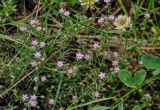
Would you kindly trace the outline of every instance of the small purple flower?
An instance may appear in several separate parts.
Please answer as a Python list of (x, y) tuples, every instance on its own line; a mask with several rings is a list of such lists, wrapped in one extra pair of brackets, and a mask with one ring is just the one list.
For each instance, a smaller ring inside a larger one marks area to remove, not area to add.
[(101, 48), (100, 47), (99, 43), (94, 43), (93, 46), (94, 50)]
[(64, 66), (64, 62), (62, 61), (58, 61), (57, 64), (58, 67), (63, 67)]
[(44, 75), (40, 77), (42, 82), (46, 81), (47, 79), (45, 75)]
[(81, 52), (77, 52), (79, 53), (76, 53), (76, 58), (77, 60), (81, 60), (85, 57), (84, 56)]
[(39, 45), (41, 48), (45, 46), (47, 44), (44, 42), (40, 42)]
[(147, 99), (151, 99), (151, 95), (148, 93), (144, 95)]
[(30, 43), (34, 46), (37, 46), (38, 44), (37, 40), (32, 40), (32, 43)]
[(29, 100), (29, 104), (33, 107), (36, 107), (37, 103), (37, 101), (35, 100)]
[(97, 90), (96, 93), (95, 91), (93, 95), (97, 98), (101, 97), (100, 96), (100, 94)]
[(89, 60), (91, 58), (89, 54), (86, 54), (84, 57), (84, 59)]
[(19, 31), (26, 32), (27, 30), (28, 29), (22, 26), (18, 28), (21, 30)]
[(28, 98), (28, 94), (23, 94), (21, 98), (22, 98), (22, 101), (27, 101), (29, 97)]
[(101, 72), (98, 74), (98, 76), (100, 79), (104, 79), (106, 74), (107, 73)]
[(53, 99), (49, 99), (48, 102), (48, 104), (52, 105), (55, 104), (55, 100)]
[(30, 95), (30, 100), (36, 101), (37, 100), (37, 96), (36, 95), (32, 95), (31, 97)]
[(35, 58), (39, 59), (41, 57), (41, 53), (39, 52), (37, 52), (33, 55), (35, 55)]
[(113, 62), (112, 60), (112, 66), (117, 66), (118, 65), (118, 61), (114, 60)]
[(35, 67), (37, 65), (36, 61), (33, 61), (30, 63), (32, 67)]
[(104, 0), (104, 2), (108, 4), (111, 0)]
[(114, 72), (117, 73), (119, 72), (120, 68), (118, 67), (114, 67)]

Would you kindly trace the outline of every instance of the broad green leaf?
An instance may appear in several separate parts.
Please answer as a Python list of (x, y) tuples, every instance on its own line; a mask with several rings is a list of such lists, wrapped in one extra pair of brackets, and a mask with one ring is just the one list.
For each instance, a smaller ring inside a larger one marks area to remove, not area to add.
[(155, 70), (152, 74), (155, 76), (160, 74), (160, 68), (159, 68)]
[(130, 87), (134, 86), (132, 84), (132, 76), (130, 72), (128, 70), (122, 69), (122, 71), (121, 69), (118, 75), (118, 76), (122, 83), (123, 82), (126, 86)]
[(102, 106), (96, 106), (91, 110), (106, 110), (107, 108), (108, 107)]
[(118, 107), (118, 110), (123, 110), (123, 103), (120, 103)]
[(142, 84), (145, 79), (146, 75), (146, 71), (142, 69), (142, 70), (137, 71), (134, 75), (133, 82), (133, 84), (134, 86), (138, 86)]
[(141, 59), (141, 60), (146, 68), (151, 69), (158, 69), (156, 68), (160, 67), (160, 57), (152, 55), (143, 55)]
[(140, 106), (139, 105), (135, 105), (132, 110), (142, 110)]

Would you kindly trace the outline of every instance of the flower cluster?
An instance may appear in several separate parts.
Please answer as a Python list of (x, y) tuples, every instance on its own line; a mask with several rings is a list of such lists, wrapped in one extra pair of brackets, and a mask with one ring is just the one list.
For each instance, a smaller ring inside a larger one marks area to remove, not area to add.
[(26, 27), (21, 26), (20, 25), (19, 30), (23, 32), (27, 32), (28, 31)]
[[(39, 26), (35, 26), (39, 24), (39, 20), (35, 19), (34, 19), (29, 21), (29, 25), (31, 25), (36, 28), (37, 31), (46, 30), (46, 29)], [(19, 29), (20, 31), (25, 32), (30, 32), (26, 27), (22, 26), (20, 26)]]
[(60, 11), (60, 13), (66, 16), (69, 16), (70, 15), (70, 11), (68, 11), (65, 9), (61, 8)]
[(112, 65), (114, 68), (114, 72), (117, 73), (118, 73), (120, 69), (118, 65), (118, 61), (114, 60), (112, 61)]
[[(41, 48), (45, 47), (46, 43), (44, 42), (39, 42), (36, 40), (32, 40), (32, 43), (31, 41), (32, 46), (39, 46), (37, 47)], [(40, 51), (36, 51), (34, 54), (35, 59), (40, 59), (42, 55)], [(35, 67), (37, 64), (37, 62), (35, 61), (33, 61), (30, 63), (32, 67)]]
[(29, 103), (32, 107), (36, 107), (38, 102), (37, 100), (37, 96), (36, 95), (32, 95), (30, 96), (27, 94), (23, 94), (21, 98), (23, 102), (24, 101), (25, 101)]
[[(38, 103), (38, 96), (34, 95), (23, 94), (21, 98), (21, 99), (23, 102), (27, 102), (31, 107), (36, 107)], [(52, 99), (48, 99), (48, 104), (51, 105), (55, 104), (55, 100), (51, 98)]]
[(107, 21), (113, 21), (115, 18), (115, 16), (111, 15), (107, 16), (104, 16), (100, 18), (99, 18), (97, 22), (99, 23), (97, 24), (101, 24)]
[(71, 67), (67, 70), (66, 74), (67, 72), (68, 75), (76, 72), (77, 70), (78, 72), (78, 67), (74, 66), (72, 67)]
[(84, 60), (88, 60), (92, 57), (88, 54), (85, 54), (85, 55), (80, 52), (77, 52), (76, 55), (76, 59), (79, 60), (86, 59)]
[(94, 4), (99, 1), (97, 0), (79, 0), (80, 3), (82, 7), (86, 10), (89, 8), (93, 9), (94, 8)]

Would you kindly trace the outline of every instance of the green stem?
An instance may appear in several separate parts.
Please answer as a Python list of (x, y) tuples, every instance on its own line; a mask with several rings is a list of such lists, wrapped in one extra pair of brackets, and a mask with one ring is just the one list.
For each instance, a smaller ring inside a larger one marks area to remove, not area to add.
[(127, 16), (128, 16), (128, 14), (126, 10), (124, 4), (123, 6), (122, 0), (118, 0), (119, 3), (122, 9)]
[(114, 99), (114, 97), (111, 97), (107, 98), (99, 99), (92, 101), (91, 101), (87, 103), (82, 104), (66, 109), (68, 110), (73, 110), (74, 109), (83, 107), (91, 104), (105, 101), (112, 99)]

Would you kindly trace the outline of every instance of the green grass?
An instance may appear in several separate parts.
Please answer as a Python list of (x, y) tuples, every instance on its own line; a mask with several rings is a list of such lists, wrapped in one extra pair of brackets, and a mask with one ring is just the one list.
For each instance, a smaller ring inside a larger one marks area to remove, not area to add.
[[(60, 7), (58, 2), (46, 0), (38, 0), (37, 3), (39, 5), (37, 9), (30, 13), (24, 5), (25, 12), (21, 16), (16, 10), (17, 0), (10, 0), (13, 2), (6, 7), (4, 3), (10, 3), (7, 1), (0, 2), (0, 7), (4, 10), (0, 12), (1, 19), (0, 23), (0, 95), (3, 101), (0, 105), (7, 107), (7, 110), (13, 110), (26, 108), (28, 110), (34, 109), (32, 108), (28, 101), (23, 101), (21, 97), (23, 94), (34, 95), (38, 96), (38, 102), (35, 108), (37, 110), (58, 110), (62, 108), (65, 110), (91, 110), (97, 106), (103, 106), (108, 107), (109, 110), (115, 110), (123, 104), (124, 110), (133, 108), (136, 105), (140, 105), (142, 109), (151, 110), (159, 101), (159, 94), (156, 88), (158, 84), (158, 76), (154, 76), (150, 73), (154, 72), (145, 68), (143, 64), (139, 64), (141, 56), (145, 54), (150, 54), (159, 55), (158, 50), (154, 49), (149, 49), (158, 45), (159, 29), (158, 25), (159, 21), (157, 11), (159, 6), (158, 1), (147, 0), (147, 5), (144, 5), (144, 1), (138, 0), (134, 3), (134, 11), (131, 16), (128, 13), (127, 5), (122, 0), (118, 0), (118, 2), (106, 5), (104, 2), (99, 7), (96, 3), (96, 9), (88, 12), (78, 8), (77, 3), (69, 9), (71, 12), (71, 16), (65, 16), (59, 12)], [(117, 66), (121, 69), (127, 69), (133, 73), (140, 69), (143, 69), (147, 70), (147, 75), (144, 82), (136, 88), (130, 88), (126, 86), (119, 80), (118, 75), (114, 70), (115, 67), (111, 63), (115, 60), (119, 62)], [(131, 18), (132, 27), (124, 31), (116, 29), (113, 23), (115, 21), (107, 21), (98, 26), (97, 21), (101, 16), (111, 15), (120, 7), (120, 12), (114, 16), (116, 17), (120, 14), (125, 14)], [(92, 58), (88, 60), (77, 60), (75, 54), (79, 52), (86, 55), (89, 54)], [(46, 44), (43, 48), (31, 45), (33, 38), (39, 42), (45, 42)], [(39, 23), (34, 26), (27, 23), (33, 19), (38, 19)], [(100, 44), (100, 49), (94, 49), (92, 45), (96, 42)], [(41, 53), (40, 59), (36, 59), (34, 55), (36, 51)], [(106, 74), (104, 79), (102, 79), (98, 76), (100, 72), (105, 72)], [(64, 61), (64, 66), (60, 67), (56, 66), (58, 61)], [(56, 101), (53, 105), (48, 104), (48, 100), (52, 98)], [(73, 69), (74, 67), (79, 68), (70, 74), (66, 72), (70, 69)], [(98, 15), (103, 5), (106, 9), (103, 14)], [(24, 27), (30, 31), (24, 32), (20, 31), (19, 27)], [(38, 65), (35, 67), (31, 67), (31, 62), (36, 61)], [(100, 97), (96, 98), (94, 94), (97, 90), (100, 94)], [(152, 98), (148, 99), (143, 95), (150, 93)], [(39, 31), (34, 27), (43, 27), (44, 30)], [(46, 76), (47, 80), (42, 82), (41, 78), (42, 76)], [(146, 19), (145, 15), (147, 12), (152, 16)], [(114, 56), (114, 52), (118, 52), (119, 56)], [(156, 32), (152, 32), (151, 28), (155, 28)], [(142, 50), (143, 47), (147, 48), (149, 50)], [(22, 17), (18, 18), (17, 14)]]

